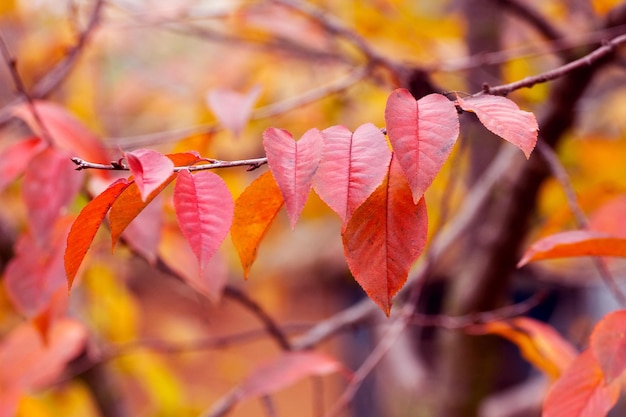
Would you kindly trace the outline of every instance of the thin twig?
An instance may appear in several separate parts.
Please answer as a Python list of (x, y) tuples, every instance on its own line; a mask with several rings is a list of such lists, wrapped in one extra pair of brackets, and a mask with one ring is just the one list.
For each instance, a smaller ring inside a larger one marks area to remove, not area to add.
[(505, 96), (516, 90), (524, 88), (530, 88), (535, 85), (556, 79), (561, 77), (580, 68), (590, 66), (596, 62), (601, 60), (613, 53), (618, 46), (626, 42), (626, 35), (621, 35), (612, 39), (602, 46), (581, 58), (549, 71), (533, 76), (527, 77), (522, 80), (494, 87), (484, 84), (483, 93)]
[[(197, 171), (223, 168), (227, 168), (243, 166), (247, 166), (249, 171), (257, 169), (267, 163), (267, 157), (250, 159), (232, 161), (212, 160), (207, 164), (180, 166), (174, 167), (173, 172), (179, 172), (184, 170), (191, 171)], [(95, 169), (100, 170), (129, 171), (130, 169), (127, 165), (113, 160), (110, 164), (102, 164), (89, 162), (77, 157), (70, 158), (77, 166), (76, 170)]]
[[(562, 189), (564, 190), (569, 207), (579, 227), (585, 229), (589, 228), (589, 222), (579, 204), (568, 174), (558, 158), (554, 150), (542, 141), (538, 141), (536, 148), (549, 167), (553, 175), (561, 185)], [(593, 257), (592, 260), (602, 280), (618, 303), (624, 308), (626, 308), (626, 296), (617, 283), (604, 258), (598, 257)]]

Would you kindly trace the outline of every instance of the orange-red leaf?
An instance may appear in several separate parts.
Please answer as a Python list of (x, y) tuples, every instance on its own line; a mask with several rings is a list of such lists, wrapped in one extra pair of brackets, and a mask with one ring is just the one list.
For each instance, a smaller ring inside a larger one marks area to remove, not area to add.
[(471, 327), (467, 330), (472, 334), (483, 333), (497, 334), (506, 338), (518, 346), (524, 358), (551, 377), (556, 378), (569, 367), (576, 357), (578, 353), (571, 343), (566, 340), (552, 327), (547, 324), (525, 317), (520, 317), (509, 320), (497, 321)]
[[(35, 136), (15, 143), (3, 149), (0, 155), (0, 192), (10, 183), (14, 180), (26, 170), (31, 160), (41, 151), (46, 147), (45, 142)], [(33, 169), (42, 169), (39, 167), (33, 167)]]
[(596, 325), (590, 338), (590, 346), (594, 355), (603, 371), (606, 383), (610, 383), (624, 373), (626, 369), (626, 310), (620, 310), (608, 314)]
[[(161, 237), (161, 231), (163, 223), (163, 208), (161, 194), (156, 194), (155, 198), (149, 198), (149, 202), (125, 229), (122, 235), (125, 243), (136, 253), (140, 254), (148, 263), (152, 264), (156, 261), (158, 249)], [(122, 196), (121, 194), (111, 208), (108, 216), (110, 225), (114, 207)]]
[(169, 181), (174, 169), (174, 163), (166, 156), (156, 151), (143, 149), (138, 149), (134, 151), (125, 153), (125, 157), (136, 184), (144, 201), (148, 198), (151, 193), (165, 185)]
[(426, 243), (428, 222), (425, 202), (422, 198), (416, 205), (413, 201), (412, 194), (398, 162), (394, 156), (391, 161), (388, 177), (354, 213), (342, 235), (346, 259), (352, 274), (371, 299), (378, 304), (385, 313), (389, 316), (393, 297), (405, 283), (412, 263), (419, 257)]
[(203, 160), (199, 153), (195, 151), (191, 151), (187, 152), (183, 152), (164, 155), (171, 160), (174, 164), (177, 167), (191, 165)]
[(257, 367), (245, 380), (239, 390), (239, 399), (241, 400), (252, 397), (268, 395), (280, 390), (294, 383), (303, 378), (316, 375), (319, 376), (337, 372), (342, 372), (347, 375), (348, 373), (341, 364), (334, 359), (326, 355), (310, 351), (302, 351), (300, 352), (288, 352), (271, 361)]
[(538, 136), (538, 123), (535, 117), (532, 113), (520, 110), (518, 106), (512, 101), (505, 97), (484, 94), (477, 96), (463, 99), (457, 96), (457, 103), (463, 110), (475, 113), (479, 120), (488, 130), (506, 140), (521, 149), (528, 159), (536, 144)]
[(261, 92), (260, 86), (256, 86), (248, 92), (244, 94), (235, 91), (218, 88), (210, 91), (207, 96), (207, 101), (210, 108), (215, 114), (220, 123), (238, 137), (248, 121), (253, 107)]
[[(92, 133), (77, 119), (64, 108), (54, 103), (40, 100), (35, 102), (36, 111), (39, 117), (42, 121), (54, 144), (62, 149), (73, 152), (73, 156), (78, 156), (92, 162), (103, 163), (108, 163), (108, 158), (107, 153), (99, 139)], [(36, 135), (44, 137), (41, 127), (33, 115), (29, 103), (25, 103), (19, 105), (14, 108), (14, 114), (25, 122)]]
[(370, 122), (357, 128), (354, 133), (342, 126), (333, 126), (322, 131), (324, 143), (322, 157), (314, 179), (314, 188), (317, 193), (339, 216), (345, 225), (354, 212), (382, 182), (386, 175), (391, 157), (391, 154), (383, 133)]
[(65, 268), (68, 281), (68, 288), (70, 290), (77, 272), (100, 226), (111, 206), (120, 194), (127, 188), (129, 184), (126, 179), (119, 179), (111, 185), (104, 191), (87, 204), (81, 211), (71, 227), (67, 240), (67, 245), (64, 258)]
[(623, 220), (626, 219), (626, 195), (620, 195), (607, 202), (595, 210), (589, 217), (589, 229), (596, 232), (606, 233), (616, 237), (626, 238), (626, 222)]
[(618, 400), (620, 389), (619, 383), (615, 382), (609, 385), (604, 384), (602, 369), (589, 349), (579, 355), (556, 383), (550, 389), (543, 405), (542, 417), (605, 417)]
[(417, 202), (431, 184), (450, 154), (459, 134), (459, 123), (457, 111), (453, 103), (444, 96), (439, 94), (430, 94), (416, 101), (407, 89), (395, 89), (388, 98), (385, 111), (385, 117), (387, 132), (391, 144), (411, 188), (414, 202)]
[(626, 239), (618, 238), (601, 233), (588, 231), (569, 231), (547, 236), (532, 244), (519, 262), (517, 266), (521, 267), (532, 261), (568, 257), (597, 256), (605, 256), (626, 257)]
[(244, 272), (244, 278), (248, 277), (251, 266), (256, 258), (258, 246), (283, 204), (283, 197), (270, 170), (261, 175), (247, 187), (235, 202), (234, 217), (231, 232), (231, 238), (240, 258)]
[(233, 217), (234, 203), (231, 194), (223, 180), (217, 174), (207, 171), (200, 171), (194, 175), (187, 170), (183, 170), (179, 173), (174, 190), (174, 205), (178, 222), (182, 232), (198, 260), (202, 275), (211, 258), (215, 253), (228, 233)]
[(311, 190), (313, 178), (319, 164), (322, 151), (323, 139), (319, 130), (311, 129), (305, 133), (299, 141), (295, 141), (290, 133), (284, 130), (269, 128), (263, 133), (263, 143), (270, 168), (283, 196), (292, 229), (294, 228)]
[(65, 152), (51, 148), (47, 148), (36, 156), (32, 161), (34, 168), (26, 171), (23, 181), (22, 191), (27, 210), (29, 225), (37, 241), (43, 242), (48, 239), (56, 220), (67, 206), (72, 202), (80, 190), (84, 177), (76, 171), (70, 161), (70, 156)]

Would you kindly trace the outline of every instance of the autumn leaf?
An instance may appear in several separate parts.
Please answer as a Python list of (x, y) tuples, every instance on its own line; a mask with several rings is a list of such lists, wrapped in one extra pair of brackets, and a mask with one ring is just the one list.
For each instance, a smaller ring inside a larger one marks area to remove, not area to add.
[(200, 171), (194, 175), (187, 170), (181, 170), (174, 188), (174, 205), (178, 222), (182, 232), (198, 260), (201, 274), (207, 267), (210, 259), (214, 255), (229, 231), (233, 216), (234, 204), (231, 194), (223, 180), (217, 175), (208, 171)]
[(97, 231), (113, 203), (118, 197), (129, 185), (126, 179), (120, 179), (113, 183), (103, 192), (88, 203), (81, 211), (71, 227), (67, 240), (67, 244), (64, 257), (65, 269), (68, 281), (68, 288), (70, 290), (77, 272), (95, 236)]
[(384, 136), (381, 131), (370, 122), (357, 128), (354, 133), (342, 126), (333, 126), (322, 131), (324, 146), (321, 160), (314, 178), (314, 188), (316, 192), (339, 216), (345, 226), (355, 210), (369, 197), (385, 178), (389, 165), (391, 154)]
[(607, 384), (609, 384), (622, 375), (626, 369), (626, 310), (620, 310), (608, 314), (598, 322), (593, 331), (590, 338), (590, 347), (604, 374), (604, 378)]
[(349, 267), (355, 279), (375, 303), (389, 316), (393, 297), (399, 291), (406, 281), (410, 267), (422, 252), (426, 243), (428, 224), (426, 206), (423, 198), (415, 205), (410, 188), (394, 155), (390, 165), (388, 177), (354, 213), (342, 235), (345, 254)]
[(528, 159), (536, 144), (538, 136), (538, 123), (535, 117), (532, 113), (521, 110), (513, 101), (505, 97), (486, 94), (465, 98), (457, 97), (456, 101), (463, 110), (475, 113), (479, 120), (488, 130), (513, 144), (523, 151), (524, 154)]
[(249, 119), (253, 107), (260, 95), (261, 91), (260, 86), (256, 86), (248, 92), (244, 94), (235, 91), (219, 88), (211, 90), (207, 96), (207, 101), (210, 108), (215, 114), (221, 125), (230, 130), (238, 138)]
[(271, 171), (282, 193), (292, 229), (294, 228), (311, 190), (313, 178), (319, 164), (323, 143), (323, 139), (319, 130), (311, 129), (304, 134), (300, 140), (294, 141), (290, 133), (284, 130), (269, 128), (263, 134), (263, 143)]
[(16, 142), (11, 145), (4, 148), (0, 154), (0, 192), (20, 175), (25, 172), (32, 159), (41, 151), (46, 148), (46, 143), (37, 137), (33, 137)]
[(143, 149), (138, 149), (124, 154), (130, 170), (134, 177), (135, 182), (141, 194), (142, 200), (146, 201), (152, 192), (158, 189), (162, 189), (162, 186), (171, 179), (174, 167), (174, 163), (167, 157), (159, 152)]
[(602, 371), (596, 359), (589, 348), (577, 357), (569, 368), (565, 371), (561, 377), (551, 388), (548, 393), (543, 406), (542, 417), (605, 417), (618, 400), (620, 389), (618, 381), (605, 386)]
[(345, 375), (349, 375), (349, 372), (338, 362), (329, 356), (311, 351), (303, 351), (299, 352), (288, 352), (284, 353), (277, 358), (266, 363), (260, 365), (245, 379), (238, 392), (239, 401), (252, 397), (268, 395), (285, 388), (303, 378), (310, 376), (319, 376), (341, 371)]
[(531, 245), (518, 263), (517, 267), (519, 268), (532, 261), (569, 257), (594, 256), (605, 256), (626, 257), (626, 239), (619, 238), (601, 233), (589, 231), (569, 231), (548, 236), (541, 239)]
[(524, 358), (551, 377), (556, 379), (571, 365), (578, 353), (574, 347), (566, 340), (550, 325), (525, 317), (513, 318), (515, 319), (496, 321), (468, 328), (468, 334), (497, 334), (509, 340), (518, 346)]
[[(160, 242), (164, 215), (161, 195), (157, 193), (154, 197), (150, 198), (148, 203), (132, 221), (127, 226), (123, 231), (122, 236), (126, 245), (152, 265), (156, 262), (157, 258), (158, 247)], [(124, 193), (121, 194), (111, 208), (109, 214), (109, 224), (112, 225), (112, 220), (113, 210)]]
[(270, 170), (261, 175), (244, 190), (235, 203), (233, 223), (231, 229), (231, 238), (240, 258), (244, 272), (244, 277), (247, 279), (252, 265), (256, 258), (258, 246), (283, 204), (283, 196)]
[(620, 195), (610, 200), (592, 212), (589, 218), (589, 230), (597, 232), (604, 233), (617, 237), (626, 238), (626, 222), (623, 221), (626, 217), (626, 195)]
[(453, 103), (444, 96), (439, 94), (430, 94), (416, 101), (407, 89), (397, 89), (390, 94), (387, 101), (385, 112), (385, 118), (388, 137), (412, 191), (413, 199), (416, 203), (420, 199), (448, 158), (459, 135), (459, 123), (457, 111)]

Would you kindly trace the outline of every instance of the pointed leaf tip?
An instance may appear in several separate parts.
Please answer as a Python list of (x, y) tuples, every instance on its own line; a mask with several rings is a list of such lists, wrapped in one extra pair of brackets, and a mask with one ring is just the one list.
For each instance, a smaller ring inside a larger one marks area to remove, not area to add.
[(313, 178), (319, 164), (322, 152), (323, 140), (320, 130), (311, 129), (304, 134), (299, 141), (295, 141), (290, 133), (284, 130), (269, 128), (263, 134), (263, 143), (270, 168), (283, 196), (292, 229), (294, 229), (297, 221), (308, 198), (312, 185)]

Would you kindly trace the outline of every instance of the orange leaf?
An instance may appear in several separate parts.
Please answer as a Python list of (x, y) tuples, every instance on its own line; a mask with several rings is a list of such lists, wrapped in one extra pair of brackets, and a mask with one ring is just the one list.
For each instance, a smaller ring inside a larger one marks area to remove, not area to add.
[(258, 246), (283, 204), (283, 199), (272, 173), (268, 171), (261, 175), (247, 187), (235, 202), (234, 217), (231, 229), (231, 238), (240, 258), (244, 272), (244, 278), (248, 277), (251, 266), (256, 258)]
[(319, 353), (308, 351), (302, 351), (300, 352), (288, 352), (269, 362), (258, 366), (245, 380), (240, 388), (239, 395), (240, 400), (252, 397), (268, 395), (280, 390), (292, 384), (305, 377), (316, 375), (324, 375), (336, 372), (342, 372), (347, 375), (349, 374), (340, 363), (328, 356)]
[(514, 102), (509, 99), (504, 97), (486, 94), (463, 99), (457, 96), (457, 103), (463, 110), (475, 113), (479, 120), (488, 130), (513, 144), (523, 151), (523, 152), (528, 159), (536, 144), (538, 136), (538, 123), (535, 117), (532, 113), (520, 110), (518, 106)]
[(509, 340), (518, 346), (524, 358), (551, 377), (556, 378), (569, 367), (577, 355), (576, 349), (553, 328), (547, 324), (525, 317), (520, 317), (509, 320), (497, 321), (471, 327), (468, 332), (482, 334), (486, 333), (499, 335)]
[(620, 388), (618, 381), (608, 385), (604, 384), (602, 371), (591, 351), (588, 349), (579, 355), (556, 383), (550, 389), (545, 400), (543, 407), (542, 417), (605, 417), (610, 410), (615, 404), (619, 396)]
[(459, 134), (459, 121), (457, 112), (453, 103), (441, 94), (430, 94), (416, 101), (409, 91), (405, 89), (397, 89), (389, 95), (385, 110), (385, 116), (388, 138), (411, 188), (414, 202), (418, 201), (431, 184), (450, 154)]
[(342, 235), (345, 254), (349, 267), (356, 280), (372, 300), (378, 304), (385, 313), (389, 316), (393, 296), (399, 291), (406, 281), (410, 267), (422, 252), (426, 242), (428, 226), (426, 204), (422, 198), (416, 205), (413, 201), (412, 193), (396, 157), (392, 156), (388, 177), (354, 213)]
[(610, 383), (624, 373), (626, 369), (626, 310), (620, 310), (608, 314), (596, 325), (590, 338), (590, 346), (604, 373), (606, 383)]
[(113, 183), (103, 192), (87, 204), (81, 211), (71, 227), (67, 240), (67, 245), (64, 258), (65, 264), (65, 268), (68, 281), (68, 288), (70, 290), (77, 272), (95, 236), (98, 229), (111, 206), (118, 197), (129, 185), (126, 179), (119, 179)]
[(626, 239), (618, 238), (608, 235), (600, 233), (587, 231), (569, 231), (547, 236), (532, 244), (518, 263), (517, 268), (521, 267), (532, 261), (568, 257), (597, 256), (605, 256), (626, 257)]

